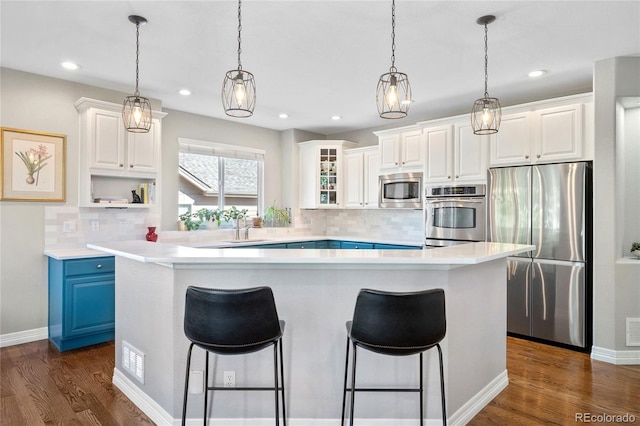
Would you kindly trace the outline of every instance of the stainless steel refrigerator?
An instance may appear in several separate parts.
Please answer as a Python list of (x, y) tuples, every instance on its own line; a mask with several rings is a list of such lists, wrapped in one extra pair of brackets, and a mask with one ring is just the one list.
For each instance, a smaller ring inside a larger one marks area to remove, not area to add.
[(536, 249), (532, 252), (508, 258), (507, 280), (507, 329), (508, 333), (588, 350), (592, 341), (591, 321), (592, 313), (591, 279), (592, 225), (591, 215), (592, 207), (592, 162), (578, 162), (488, 169), (487, 213), (487, 241), (536, 245)]

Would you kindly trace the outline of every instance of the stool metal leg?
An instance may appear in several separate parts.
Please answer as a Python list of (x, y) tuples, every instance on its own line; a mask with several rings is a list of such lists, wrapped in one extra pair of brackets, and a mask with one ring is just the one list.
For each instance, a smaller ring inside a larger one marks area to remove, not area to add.
[(344, 426), (346, 403), (347, 384), (348, 372), (349, 351), (350, 341), (348, 337), (347, 338), (346, 351), (345, 372), (344, 379), (343, 394), (342, 411), (341, 422), (341, 426)]
[(439, 358), (440, 374), (441, 392), (442, 412), (443, 426), (446, 426), (447, 422), (446, 407), (445, 394), (444, 377), (443, 364), (443, 360), (441, 348), (439, 344), (435, 344), (438, 350)]
[(182, 426), (185, 426), (186, 420), (187, 397), (188, 397), (189, 376), (191, 357), (192, 350), (194, 345), (192, 342), (189, 347), (188, 352), (186, 367), (185, 379), (184, 396), (183, 400), (182, 419)]
[(351, 396), (350, 419), (350, 426), (353, 426), (354, 420), (354, 410), (355, 394), (356, 390), (355, 386), (356, 374), (356, 352), (357, 347), (355, 343), (353, 343), (352, 378)]
[(278, 383), (279, 379), (278, 374), (278, 360), (277, 341), (274, 344), (274, 381), (275, 403), (275, 422), (276, 426), (279, 426), (279, 403), (278, 398), (279, 400), (278, 393), (279, 395)]
[(283, 348), (282, 337), (279, 342), (280, 350), (280, 367), (281, 381), (282, 407), (283, 421), (283, 425), (286, 426), (286, 420), (285, 397), (285, 386), (284, 377), (283, 354)]
[(420, 426), (424, 426), (424, 400), (423, 393), (424, 395), (423, 382), (423, 354), (421, 351), (419, 355), (419, 359), (420, 367), (419, 365), (420, 383), (420, 388), (419, 392), (420, 398)]
[(203, 425), (206, 426), (207, 424), (207, 419), (208, 391), (209, 369), (209, 351), (205, 351), (205, 371), (204, 380), (205, 384), (204, 403)]

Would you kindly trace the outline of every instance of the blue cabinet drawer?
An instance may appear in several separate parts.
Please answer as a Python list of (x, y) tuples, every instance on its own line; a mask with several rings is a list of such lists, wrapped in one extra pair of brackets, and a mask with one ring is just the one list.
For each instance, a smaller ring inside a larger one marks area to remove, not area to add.
[(274, 248), (283, 249), (287, 248), (287, 244), (283, 243), (277, 243), (275, 244), (268, 244), (252, 245), (249, 247), (253, 248), (270, 249)]
[(340, 244), (340, 248), (343, 249), (373, 249), (373, 244), (371, 243), (351, 242), (349, 241), (342, 241)]
[(115, 259), (112, 255), (108, 257), (105, 257), (69, 260), (65, 261), (65, 269), (64, 276), (70, 276), (87, 275), (107, 273), (114, 273), (115, 269)]
[(287, 248), (303, 249), (308, 248), (306, 249), (316, 248), (316, 244), (315, 241), (307, 241), (307, 242), (287, 243)]
[(423, 249), (419, 246), (398, 245), (392, 244), (375, 244), (374, 247), (375, 249), (379, 249), (400, 250), (420, 250)]

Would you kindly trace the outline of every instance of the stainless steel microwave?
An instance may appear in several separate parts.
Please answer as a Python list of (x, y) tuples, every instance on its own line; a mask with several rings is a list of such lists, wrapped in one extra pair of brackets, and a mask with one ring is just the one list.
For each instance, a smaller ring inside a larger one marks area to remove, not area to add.
[(423, 205), (422, 196), (422, 182), (423, 176), (421, 172), (415, 172), (411, 173), (401, 173), (382, 175), (379, 178), (379, 202), (378, 204), (380, 208), (401, 208), (422, 209)]

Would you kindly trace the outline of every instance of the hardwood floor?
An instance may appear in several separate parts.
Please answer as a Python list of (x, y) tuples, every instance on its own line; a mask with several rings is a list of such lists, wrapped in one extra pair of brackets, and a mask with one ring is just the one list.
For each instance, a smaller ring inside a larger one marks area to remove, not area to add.
[[(576, 421), (576, 415), (581, 412), (583, 420), (588, 415), (627, 415), (636, 417), (630, 424), (640, 425), (640, 366), (622, 366), (591, 360), (589, 355), (515, 338), (507, 337), (507, 366), (510, 385), (476, 416), (470, 424), (475, 426), (494, 425), (546, 425), (573, 425), (587, 422)], [(597, 424), (626, 424), (621, 421), (597, 422)]]
[[(45, 340), (0, 349), (1, 380), (0, 385), (1, 406), (0, 411), (0, 425), (8, 425), (152, 425), (151, 420), (145, 415), (111, 383), (114, 365), (114, 342), (61, 353)], [(510, 385), (475, 417), (470, 424), (475, 426), (494, 425), (577, 425), (576, 413), (588, 413), (593, 416), (602, 415), (624, 415), (635, 416), (635, 424), (640, 425), (640, 366), (618, 366), (591, 360), (589, 355), (508, 337), (507, 342), (508, 353), (507, 360)], [(625, 424), (610, 420), (607, 424)]]

